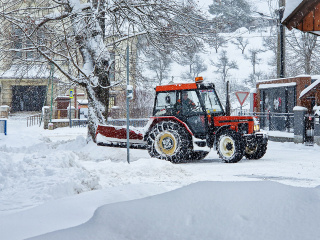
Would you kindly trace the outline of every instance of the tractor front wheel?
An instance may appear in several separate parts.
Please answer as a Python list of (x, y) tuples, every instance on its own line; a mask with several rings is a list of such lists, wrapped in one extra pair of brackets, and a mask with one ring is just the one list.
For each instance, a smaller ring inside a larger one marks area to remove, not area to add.
[(266, 143), (256, 144), (252, 146), (246, 146), (245, 148), (245, 152), (244, 154), (247, 159), (254, 160), (262, 158), (265, 154), (267, 149), (267, 145)]
[(243, 156), (244, 148), (244, 147), (241, 135), (233, 131), (225, 131), (224, 133), (220, 134), (217, 143), (217, 150), (218, 154), (222, 160), (223, 160), (227, 163), (235, 163), (241, 160)]

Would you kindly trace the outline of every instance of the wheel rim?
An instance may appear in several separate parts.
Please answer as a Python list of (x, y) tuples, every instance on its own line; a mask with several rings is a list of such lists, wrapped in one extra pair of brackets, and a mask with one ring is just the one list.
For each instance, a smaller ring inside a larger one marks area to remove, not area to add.
[(257, 146), (256, 146), (252, 148), (251, 148), (247, 146), (245, 149), (245, 152), (250, 155), (254, 154), (257, 150)]
[(170, 132), (167, 132), (167, 131), (158, 135), (155, 140), (155, 148), (159, 154), (164, 155), (162, 154), (170, 156), (174, 155), (175, 152), (177, 148), (177, 140), (175, 136)]
[(234, 141), (231, 137), (227, 136), (222, 136), (220, 139), (219, 148), (222, 155), (228, 158), (232, 157), (234, 155), (235, 151), (235, 145)]

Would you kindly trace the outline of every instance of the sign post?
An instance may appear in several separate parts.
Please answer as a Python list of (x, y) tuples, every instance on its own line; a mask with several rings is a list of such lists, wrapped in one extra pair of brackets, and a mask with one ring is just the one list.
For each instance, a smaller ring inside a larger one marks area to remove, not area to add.
[(242, 106), (244, 103), (249, 94), (249, 92), (242, 92), (238, 91), (240, 92), (235, 92), (237, 98), (240, 104), (240, 113), (241, 111), (240, 115), (242, 115)]

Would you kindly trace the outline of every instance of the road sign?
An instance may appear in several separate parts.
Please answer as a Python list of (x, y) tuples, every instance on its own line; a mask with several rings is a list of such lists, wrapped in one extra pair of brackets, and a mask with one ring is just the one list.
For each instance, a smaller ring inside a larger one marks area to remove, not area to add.
[(72, 89), (70, 89), (69, 97), (70, 99), (73, 98), (74, 92), (74, 90)]
[(246, 99), (249, 94), (249, 92), (235, 92), (237, 98), (241, 106), (242, 106)]

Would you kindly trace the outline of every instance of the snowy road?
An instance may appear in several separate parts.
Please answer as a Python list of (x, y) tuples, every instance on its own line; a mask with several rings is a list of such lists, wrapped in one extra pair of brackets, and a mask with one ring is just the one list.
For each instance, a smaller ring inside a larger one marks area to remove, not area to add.
[[(154, 183), (173, 188), (199, 181), (242, 181), (271, 180), (294, 186), (312, 187), (320, 185), (319, 171), (320, 167), (320, 160), (318, 154), (320, 148), (317, 146), (312, 147), (290, 143), (278, 143), (269, 141), (268, 152), (261, 160), (248, 160), (244, 158), (239, 163), (233, 164), (226, 164), (221, 161), (215, 151), (211, 151), (209, 155), (202, 161), (183, 164), (173, 164), (163, 161), (155, 159), (151, 159), (146, 151), (142, 150), (131, 150), (131, 155), (133, 160), (130, 165), (123, 161), (126, 153), (125, 149), (119, 149), (113, 148), (107, 149), (101, 149), (100, 151), (107, 151), (118, 152), (119, 159), (113, 158), (117, 163), (109, 161), (86, 161), (82, 163), (87, 169), (99, 175), (100, 179), (100, 184), (104, 187), (119, 185), (126, 183)], [(112, 180), (109, 176), (113, 176)]]

